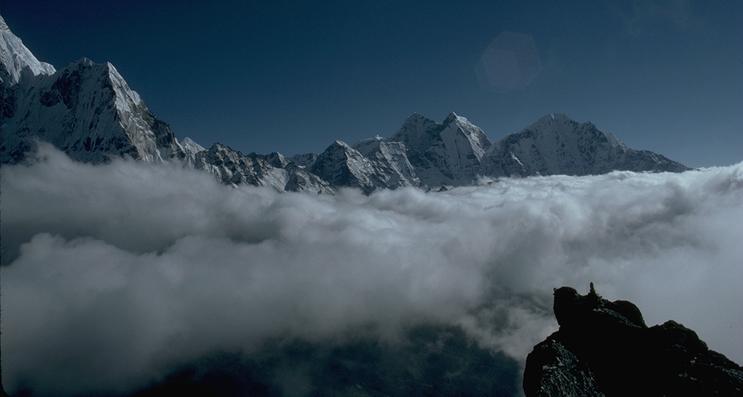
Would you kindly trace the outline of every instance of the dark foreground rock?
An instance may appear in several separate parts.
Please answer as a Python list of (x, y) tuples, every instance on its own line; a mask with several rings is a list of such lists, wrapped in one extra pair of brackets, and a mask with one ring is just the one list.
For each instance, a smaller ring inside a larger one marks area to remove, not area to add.
[(525, 396), (627, 396), (632, 395), (655, 396), (743, 396), (743, 368), (721, 354), (709, 349), (693, 330), (673, 321), (647, 328), (639, 309), (629, 301), (609, 301), (598, 296), (591, 285), (591, 291), (586, 295), (581, 295), (573, 288), (563, 287), (554, 291), (554, 310), (560, 329), (535, 346), (527, 358), (523, 384)]

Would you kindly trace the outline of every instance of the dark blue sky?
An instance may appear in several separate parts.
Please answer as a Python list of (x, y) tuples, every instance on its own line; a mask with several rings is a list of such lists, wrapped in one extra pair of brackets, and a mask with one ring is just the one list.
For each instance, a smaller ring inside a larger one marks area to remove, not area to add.
[(563, 112), (580, 121), (589, 120), (635, 147), (658, 151), (693, 166), (729, 164), (743, 160), (743, 2), (667, 0), (623, 1), (584, 1), (572, 6), (561, 1), (466, 2), (413, 1), (264, 1), (82, 1), (0, 0), (0, 10), (11, 28), (39, 58), (60, 67), (84, 55), (98, 62), (111, 61), (158, 116), (171, 124), (179, 137), (190, 136), (206, 146), (217, 140), (243, 151), (296, 153), (321, 150), (337, 137), (350, 142), (378, 134), (391, 136), (410, 113), (419, 112), (441, 121), (451, 110), (470, 118), (494, 139), (521, 129), (546, 112)]

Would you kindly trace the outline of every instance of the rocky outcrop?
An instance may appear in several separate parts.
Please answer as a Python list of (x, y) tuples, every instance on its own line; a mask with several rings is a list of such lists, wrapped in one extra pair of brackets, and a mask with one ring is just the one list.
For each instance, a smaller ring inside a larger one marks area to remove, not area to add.
[(632, 395), (655, 396), (743, 396), (743, 369), (720, 353), (710, 350), (695, 332), (673, 321), (647, 328), (639, 309), (629, 301), (611, 301), (601, 298), (592, 287), (588, 295), (581, 295), (573, 288), (563, 287), (554, 291), (554, 314), (561, 328), (536, 346), (527, 358), (523, 384), (525, 396), (625, 396)]

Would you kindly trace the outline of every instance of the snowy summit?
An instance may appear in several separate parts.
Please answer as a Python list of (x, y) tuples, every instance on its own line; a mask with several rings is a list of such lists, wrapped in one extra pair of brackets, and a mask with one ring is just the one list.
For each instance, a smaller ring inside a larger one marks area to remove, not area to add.
[(263, 155), (252, 153), (246, 154), (218, 143), (206, 148), (188, 138), (180, 141), (168, 125), (151, 113), (141, 98), (110, 63), (99, 63), (83, 58), (58, 71), (52, 65), (39, 61), (0, 17), (0, 82), (3, 140), (0, 150), (0, 162), (17, 163), (24, 159), (38, 141), (49, 142), (77, 161), (104, 162), (114, 157), (124, 157), (149, 162), (176, 162), (211, 173), (223, 183), (265, 186), (278, 190), (330, 193), (341, 187), (358, 188), (367, 193), (380, 189), (393, 189), (407, 186), (431, 188), (474, 184), (481, 177), (502, 177), (562, 174), (575, 175), (601, 174), (616, 170), (682, 172), (688, 168), (657, 153), (629, 148), (611, 134), (602, 131), (590, 123), (580, 123), (562, 114), (548, 114), (519, 132), (491, 141), (485, 132), (466, 118), (452, 112), (440, 123), (416, 113), (407, 118), (399, 130), (387, 139), (380, 136), (352, 144), (337, 140), (320, 154), (309, 153), (286, 158), (278, 153)]

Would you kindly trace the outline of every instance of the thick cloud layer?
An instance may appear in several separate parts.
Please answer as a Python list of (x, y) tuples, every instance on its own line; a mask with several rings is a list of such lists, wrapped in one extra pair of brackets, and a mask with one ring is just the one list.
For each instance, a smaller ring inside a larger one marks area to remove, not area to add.
[(557, 327), (551, 316), (551, 288), (569, 284), (583, 289), (592, 280), (604, 296), (637, 302), (649, 324), (675, 319), (696, 330), (711, 346), (739, 362), (743, 361), (743, 347), (740, 343), (743, 261), (743, 164), (676, 174), (637, 174), (623, 171), (601, 176), (506, 179), (446, 192), (426, 193), (413, 189), (379, 192), (367, 197), (350, 190), (335, 196), (281, 193), (254, 187), (229, 188), (198, 172), (126, 161), (97, 166), (75, 163), (53, 149), (42, 146), (39, 164), (2, 168), (3, 308), (3, 376), (11, 392), (25, 385), (59, 393), (127, 389), (139, 386), (173, 364), (216, 350), (251, 351), (268, 338), (285, 337), (322, 341), (364, 331), (393, 343), (403, 328), (425, 323), (461, 326), (482, 345), (523, 360), (533, 344)]

